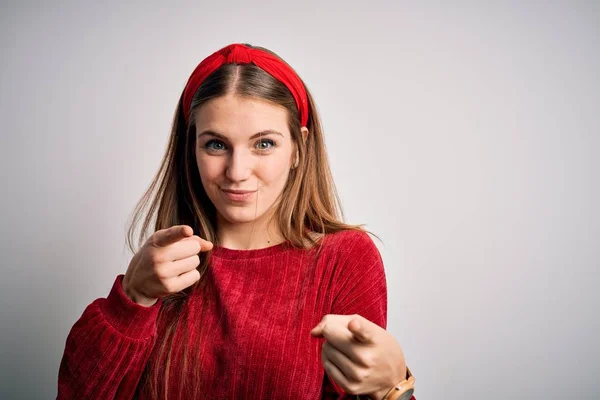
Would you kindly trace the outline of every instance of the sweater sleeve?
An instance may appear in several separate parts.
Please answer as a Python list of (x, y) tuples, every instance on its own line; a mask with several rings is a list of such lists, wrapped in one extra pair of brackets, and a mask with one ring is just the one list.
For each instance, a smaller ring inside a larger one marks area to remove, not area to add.
[(137, 304), (127, 297), (122, 288), (123, 274), (117, 276), (107, 298), (98, 298), (88, 305), (79, 319), (75, 322), (68, 335), (58, 374), (58, 392), (57, 399), (93, 398), (112, 399), (132, 399), (141, 375), (154, 345), (156, 334), (156, 323), (162, 300), (150, 307), (145, 307)]
[[(370, 236), (365, 232), (348, 231), (342, 234), (336, 235), (334, 244), (339, 255), (337, 260), (332, 309), (332, 314), (345, 315), (357, 314), (385, 329), (387, 325), (387, 284), (385, 271), (382, 258), (379, 251)], [(340, 387), (325, 373), (323, 389), (323, 399), (356, 399), (358, 396), (348, 394)], [(365, 395), (357, 398), (368, 399)], [(412, 400), (416, 400), (413, 395)]]

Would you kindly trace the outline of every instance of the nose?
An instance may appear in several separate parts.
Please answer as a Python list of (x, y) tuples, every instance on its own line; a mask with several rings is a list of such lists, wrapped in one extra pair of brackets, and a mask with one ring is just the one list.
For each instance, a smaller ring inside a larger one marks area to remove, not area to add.
[(233, 182), (240, 182), (249, 179), (252, 173), (253, 166), (254, 162), (252, 155), (247, 152), (235, 150), (233, 150), (228, 158), (226, 168), (226, 174), (227, 178)]

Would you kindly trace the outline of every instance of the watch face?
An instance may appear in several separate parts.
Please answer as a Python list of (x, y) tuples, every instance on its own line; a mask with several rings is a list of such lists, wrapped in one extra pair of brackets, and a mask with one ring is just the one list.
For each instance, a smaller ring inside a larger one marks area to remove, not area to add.
[(409, 390), (402, 394), (397, 400), (409, 400), (411, 399), (414, 392), (414, 389), (409, 389)]

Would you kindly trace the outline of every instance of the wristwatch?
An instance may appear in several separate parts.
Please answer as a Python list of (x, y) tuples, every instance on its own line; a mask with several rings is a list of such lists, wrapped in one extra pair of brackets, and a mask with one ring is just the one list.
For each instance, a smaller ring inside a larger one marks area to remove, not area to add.
[(407, 366), (407, 374), (405, 380), (397, 384), (384, 396), (382, 400), (410, 400), (414, 392), (414, 384), (415, 380)]

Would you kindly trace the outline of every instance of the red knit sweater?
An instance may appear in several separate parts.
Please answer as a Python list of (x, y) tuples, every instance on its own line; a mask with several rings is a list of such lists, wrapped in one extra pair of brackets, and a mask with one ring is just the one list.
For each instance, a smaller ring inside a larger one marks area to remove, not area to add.
[[(321, 349), (324, 339), (311, 337), (310, 332), (326, 314), (358, 314), (385, 328), (387, 316), (386, 278), (381, 257), (373, 241), (365, 232), (345, 231), (326, 236), (319, 255), (316, 248), (309, 250), (295, 249), (287, 242), (267, 248), (251, 250), (235, 250), (217, 246), (213, 249), (204, 287), (193, 292), (186, 303), (176, 332), (168, 385), (168, 399), (189, 399), (180, 382), (179, 370), (182, 364), (182, 343), (200, 344), (198, 362), (189, 364), (199, 368), (201, 390), (211, 399), (325, 399), (352, 398), (328, 378), (321, 361)], [(141, 399), (149, 399), (149, 395), (137, 387), (146, 363), (155, 361), (157, 337), (161, 337), (165, 328), (157, 317), (162, 304), (161, 299), (153, 307), (143, 307), (130, 300), (124, 293), (121, 284), (123, 275), (118, 275), (107, 298), (96, 299), (85, 310), (68, 335), (58, 375), (58, 399), (130, 399), (136, 394)], [(201, 329), (194, 323), (202, 322)]]

